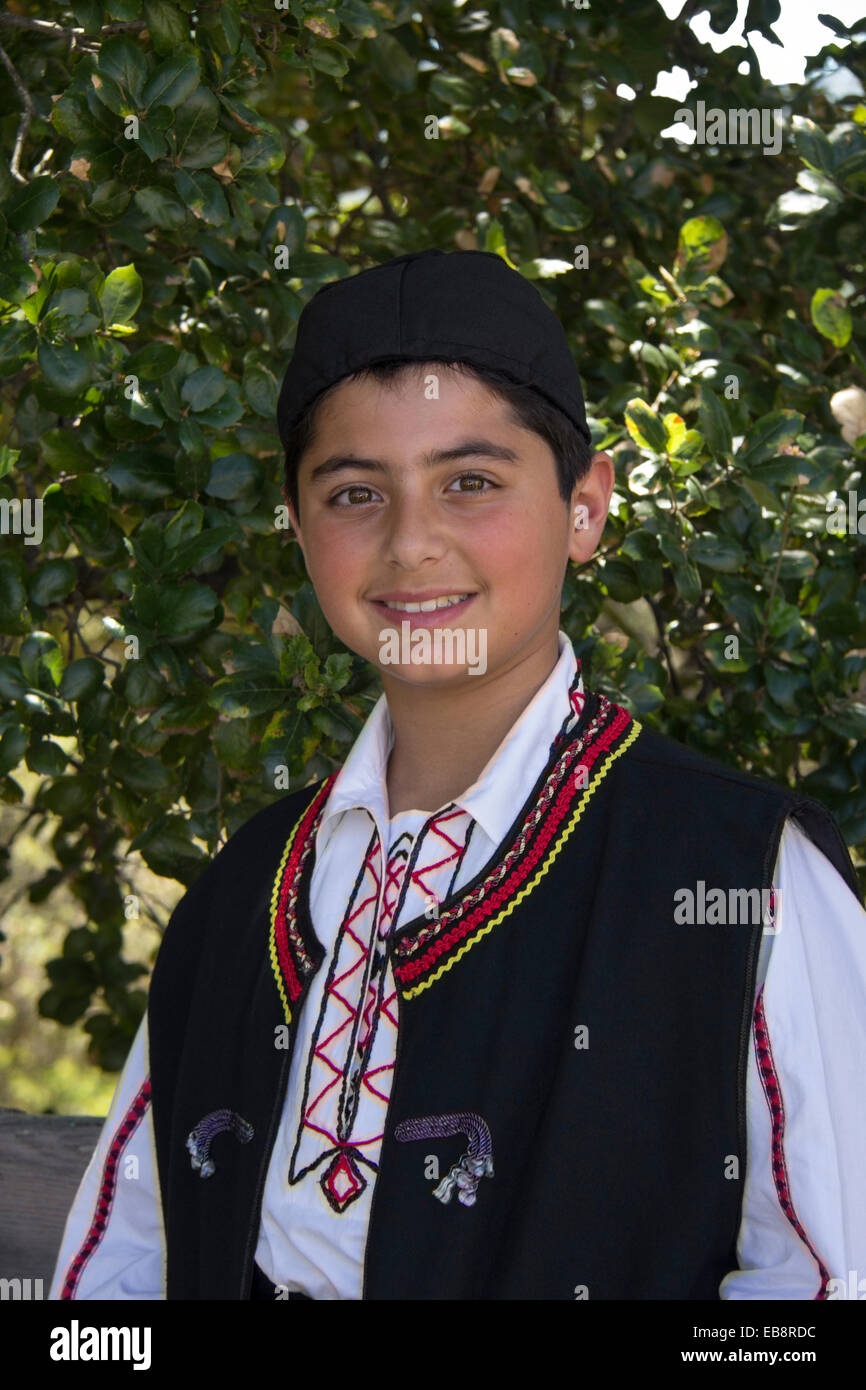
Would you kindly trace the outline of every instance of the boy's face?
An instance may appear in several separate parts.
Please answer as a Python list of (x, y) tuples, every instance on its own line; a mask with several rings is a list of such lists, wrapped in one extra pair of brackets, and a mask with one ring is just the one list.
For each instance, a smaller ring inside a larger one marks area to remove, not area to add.
[[(510, 421), (508, 406), (481, 383), (435, 363), (390, 382), (345, 381), (319, 407), (314, 440), (301, 461), (298, 480), (300, 518), (290, 511), (313, 585), (328, 623), (345, 645), (379, 667), (387, 693), (389, 678), (429, 688), (483, 683), (546, 647), (555, 654), (563, 577), (568, 559), (581, 563), (591, 558), (603, 529), (614, 481), (613, 465), (606, 454), (597, 454), (568, 506), (559, 495), (554, 456), (542, 437)], [(460, 600), (452, 606), (415, 612), (400, 605), (446, 598)], [(436, 628), (454, 632), (453, 647), (441, 640), (438, 659), (431, 659)], [(433, 373), (438, 380), (438, 399), (428, 399), (424, 388)], [(422, 653), (426, 645), (428, 660), (413, 664), (410, 652)], [(465, 660), (456, 637), (461, 628), (465, 633)], [(485, 672), (478, 655), (483, 642)], [(582, 523), (575, 529), (575, 508)]]

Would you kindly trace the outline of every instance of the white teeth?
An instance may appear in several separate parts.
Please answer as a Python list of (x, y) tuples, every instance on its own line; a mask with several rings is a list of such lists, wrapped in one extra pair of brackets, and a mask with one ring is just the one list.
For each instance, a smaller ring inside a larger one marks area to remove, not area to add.
[(410, 612), (427, 612), (456, 605), (466, 599), (471, 595), (463, 594), (442, 597), (421, 602), (402, 602), (394, 600), (386, 600), (387, 606), (396, 610)]

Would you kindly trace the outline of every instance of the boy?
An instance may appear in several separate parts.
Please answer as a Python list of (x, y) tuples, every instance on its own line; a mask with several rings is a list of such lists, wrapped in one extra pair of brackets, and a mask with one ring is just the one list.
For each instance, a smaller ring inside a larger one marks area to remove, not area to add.
[[(866, 1204), (863, 1197), (866, 922), (851, 861), (834, 819), (816, 802), (708, 759), (656, 733), (584, 685), (569, 639), (557, 627), (565, 566), (590, 560), (601, 537), (615, 475), (608, 455), (592, 452), (579, 380), (561, 326), (530, 284), (493, 254), (431, 251), (401, 257), (321, 290), (305, 308), (278, 407), (290, 515), (325, 617), (345, 644), (381, 668), (384, 692), (339, 774), (278, 801), (237, 833), (178, 906), (160, 947), (145, 1017), (66, 1227), (51, 1296), (64, 1298), (577, 1299), (829, 1298), (866, 1259)], [(445, 659), (423, 660), (424, 633), (484, 636), (485, 661), (470, 667), (456, 640)]]

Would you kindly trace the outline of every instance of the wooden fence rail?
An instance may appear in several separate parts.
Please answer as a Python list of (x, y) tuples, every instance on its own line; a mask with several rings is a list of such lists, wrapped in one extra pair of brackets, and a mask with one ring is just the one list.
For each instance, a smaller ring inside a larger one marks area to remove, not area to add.
[(104, 1120), (86, 1116), (42, 1115), (0, 1107), (0, 1279), (43, 1279), (47, 1298), (67, 1216), (79, 1183), (95, 1148)]

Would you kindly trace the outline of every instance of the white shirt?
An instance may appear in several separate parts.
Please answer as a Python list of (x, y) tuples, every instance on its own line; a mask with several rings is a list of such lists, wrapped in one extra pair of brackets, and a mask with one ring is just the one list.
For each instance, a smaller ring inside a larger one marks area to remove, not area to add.
[[(384, 695), (371, 713), (331, 790), (317, 834), (310, 900), (313, 928), (326, 953), (301, 1012), (281, 1121), (269, 1163), (255, 1259), (271, 1281), (324, 1300), (360, 1300), (369, 1215), (396, 1046), (395, 986), (389, 963), (373, 977), (377, 941), (466, 883), (491, 859), (546, 764), (550, 743), (567, 715), (576, 662), (570, 640), (560, 631), (558, 663), (470, 788), (436, 816), (413, 810), (389, 819), (385, 776), (394, 735)], [(747, 1087), (747, 1154), (743, 1210), (737, 1249), (740, 1268), (725, 1277), (719, 1291), (723, 1299), (808, 1299), (827, 1296), (827, 1278), (848, 1281), (848, 1270), (866, 1272), (866, 1201), (862, 1179), (866, 1149), (866, 1097), (861, 1082), (866, 1053), (866, 913), (842, 877), (790, 818), (783, 829), (773, 880), (784, 908), (779, 932), (762, 936)], [(146, 1014), (119, 1081), (107, 1120), (67, 1220), (49, 1297), (59, 1298), (71, 1263), (92, 1235), (97, 1194), (114, 1171), (110, 1214), (74, 1285), (75, 1299), (164, 1298), (164, 1240), (150, 1105), (134, 1102), (149, 1072)], [(355, 1070), (360, 1093), (354, 1118), (340, 1109), (342, 1083)], [(339, 1124), (365, 1161), (346, 1166), (334, 1152)], [(759, 1062), (784, 1098), (772, 1116)], [(363, 1060), (355, 1044), (371, 1038), (371, 1050)], [(372, 836), (374, 828), (387, 851), (385, 864)], [(321, 1185), (331, 1166), (331, 1201)]]

